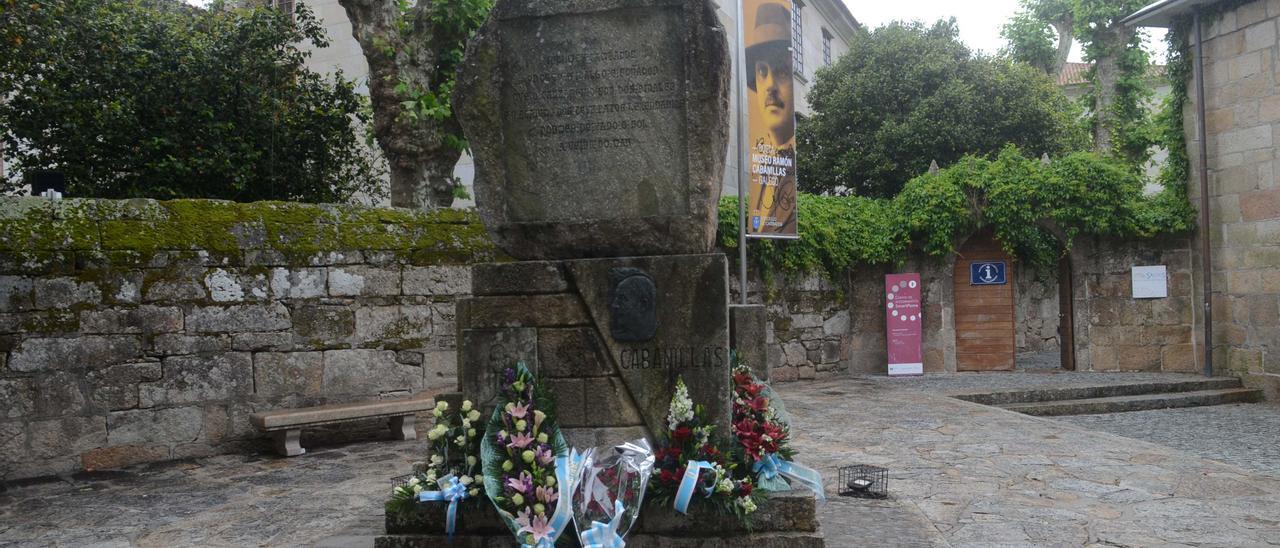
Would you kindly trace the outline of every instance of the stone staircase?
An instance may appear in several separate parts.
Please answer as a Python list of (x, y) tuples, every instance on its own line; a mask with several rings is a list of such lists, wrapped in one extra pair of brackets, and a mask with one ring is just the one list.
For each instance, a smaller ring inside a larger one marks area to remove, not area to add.
[(1196, 380), (1160, 381), (1094, 386), (1051, 388), (979, 394), (955, 395), (957, 399), (998, 407), (1034, 416), (1053, 416), (1110, 413), (1240, 403), (1253, 403), (1263, 401), (1264, 395), (1261, 390), (1244, 388), (1239, 378), (1216, 377)]

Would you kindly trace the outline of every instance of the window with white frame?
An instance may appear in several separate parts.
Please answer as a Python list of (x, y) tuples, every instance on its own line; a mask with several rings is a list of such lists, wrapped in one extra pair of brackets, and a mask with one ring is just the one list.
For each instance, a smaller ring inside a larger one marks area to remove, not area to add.
[(832, 36), (827, 29), (823, 28), (822, 31), (823, 38), (822, 47), (823, 62), (824, 66), (828, 66), (832, 64)]
[(794, 65), (793, 70), (794, 75), (803, 78), (804, 68), (804, 57), (802, 12), (803, 4), (798, 0), (793, 0), (792, 19), (792, 49)]
[(295, 5), (295, 0), (269, 0), (270, 6), (288, 15), (291, 20), (293, 18)]

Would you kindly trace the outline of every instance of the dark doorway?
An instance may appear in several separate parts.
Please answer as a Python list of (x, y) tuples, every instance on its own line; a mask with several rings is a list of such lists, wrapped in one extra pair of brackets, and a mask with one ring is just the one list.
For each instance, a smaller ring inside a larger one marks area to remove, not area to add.
[(1074, 333), (1073, 279), (1070, 256), (1065, 254), (1059, 261), (1058, 270), (1059, 310), (1058, 325), (1059, 342), (1061, 357), (1061, 367), (1065, 370), (1075, 370)]

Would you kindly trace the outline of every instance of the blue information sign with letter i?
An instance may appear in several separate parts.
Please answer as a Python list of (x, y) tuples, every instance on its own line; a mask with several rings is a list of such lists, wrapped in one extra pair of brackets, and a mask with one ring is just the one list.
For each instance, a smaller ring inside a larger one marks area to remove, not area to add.
[(987, 262), (973, 262), (970, 266), (970, 281), (971, 285), (1001, 285), (1006, 284), (1006, 263), (1003, 261), (989, 261)]

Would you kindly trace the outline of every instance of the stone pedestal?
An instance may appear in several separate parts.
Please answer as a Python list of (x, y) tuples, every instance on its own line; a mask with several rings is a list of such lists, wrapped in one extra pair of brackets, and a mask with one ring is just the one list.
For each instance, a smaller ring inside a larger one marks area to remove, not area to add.
[(486, 408), (494, 404), (501, 371), (521, 361), (546, 382), (557, 397), (559, 422), (570, 444), (579, 447), (608, 446), (663, 431), (675, 378), (683, 377), (693, 399), (707, 406), (708, 417), (723, 432), (730, 427), (728, 276), (724, 255), (712, 254), (483, 264), (473, 267), (473, 297), (460, 301), (457, 312), (459, 386), (466, 396)]
[(741, 360), (748, 364), (757, 378), (767, 382), (769, 378), (769, 369), (767, 351), (767, 311), (765, 305), (750, 304), (746, 305), (729, 305), (731, 348), (738, 352)]
[[(676, 513), (672, 508), (647, 501), (636, 524), (625, 539), (628, 547), (667, 547), (740, 548), (744, 546), (774, 548), (820, 548), (826, 545), (817, 522), (815, 500), (812, 493), (805, 491), (771, 492), (752, 517), (752, 527), (749, 532), (734, 517), (714, 513), (708, 507), (695, 505), (688, 516)], [(445, 506), (441, 504), (418, 505), (413, 512), (402, 514), (388, 514), (386, 518), (386, 535), (376, 538), (376, 548), (419, 548), (449, 546), (464, 548), (479, 547), (505, 547), (513, 545), (513, 538), (490, 504), (460, 509), (456, 532), (451, 545), (445, 533)], [(576, 547), (581, 545), (571, 530), (556, 546)]]

